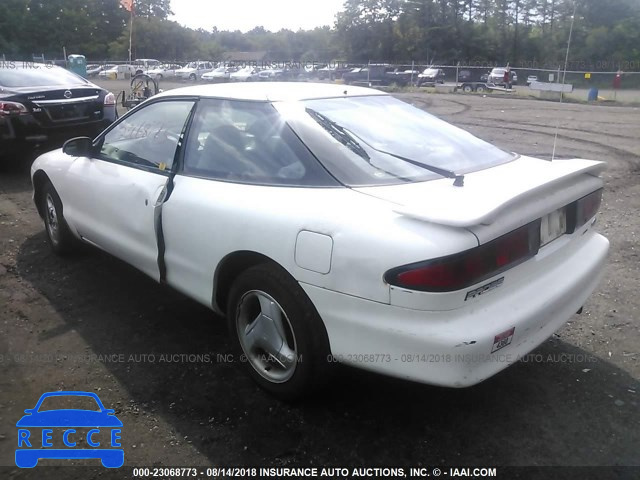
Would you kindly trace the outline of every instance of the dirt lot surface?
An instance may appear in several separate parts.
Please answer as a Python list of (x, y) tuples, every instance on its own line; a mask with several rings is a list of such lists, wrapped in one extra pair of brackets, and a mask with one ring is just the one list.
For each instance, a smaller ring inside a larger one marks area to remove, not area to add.
[[(106, 478), (110, 472), (100, 468), (59, 470), (39, 467), (30, 471), (15, 468), (16, 422), (45, 391), (66, 390), (94, 391), (122, 419), (125, 466), (256, 465), (282, 466), (469, 465), (601, 466), (640, 465), (640, 195), (640, 109), (556, 103), (488, 95), (403, 94), (398, 96), (506, 149), (547, 158), (551, 155), (556, 122), (559, 121), (557, 156), (607, 160), (605, 195), (598, 227), (611, 241), (611, 255), (602, 284), (578, 315), (530, 357), (478, 386), (458, 391), (409, 383), (345, 368), (341, 369), (330, 389), (313, 401), (295, 405), (284, 404), (263, 393), (236, 366), (217, 357), (230, 351), (223, 322), (203, 307), (156, 283), (119, 261), (92, 249), (65, 260), (52, 255), (46, 243), (42, 224), (32, 203), (28, 167), (4, 168), (0, 175), (0, 459), (2, 478)], [(130, 467), (113, 474), (118, 478), (131, 477)], [(61, 465), (60, 461), (41, 461), (41, 465)], [(82, 465), (97, 465), (97, 461), (83, 461)]]

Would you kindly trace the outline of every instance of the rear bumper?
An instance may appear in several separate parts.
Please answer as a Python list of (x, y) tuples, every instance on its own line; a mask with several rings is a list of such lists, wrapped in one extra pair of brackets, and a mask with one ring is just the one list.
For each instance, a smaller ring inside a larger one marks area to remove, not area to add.
[[(475, 303), (450, 311), (420, 311), (373, 302), (305, 284), (301, 284), (316, 307), (326, 326), (333, 356), (332, 360), (388, 375), (425, 383), (449, 387), (464, 387), (476, 384), (492, 376), (529, 353), (552, 335), (579, 309), (597, 286), (606, 260), (609, 246), (608, 240), (595, 232), (590, 232), (576, 241), (577, 245), (571, 254), (555, 262), (553, 266), (526, 282), (511, 288), (508, 284), (479, 303)], [(507, 345), (496, 351), (497, 337), (513, 328), (514, 332), (507, 341)]]

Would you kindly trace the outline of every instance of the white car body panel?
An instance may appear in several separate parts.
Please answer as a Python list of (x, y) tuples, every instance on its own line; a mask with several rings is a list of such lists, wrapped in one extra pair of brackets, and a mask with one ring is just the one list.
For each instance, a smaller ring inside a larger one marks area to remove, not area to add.
[(214, 69), (213, 65), (209, 62), (204, 62), (200, 61), (202, 62), (198, 62), (197, 68), (193, 67), (186, 66), (182, 68), (175, 71), (175, 76), (178, 78), (185, 79), (194, 78), (199, 79), (204, 74), (210, 72)]
[[(426, 312), (382, 304), (301, 283), (304, 289), (315, 305), (322, 305), (322, 316), (329, 336), (332, 353), (337, 360), (353, 366), (401, 378), (448, 387), (465, 387), (479, 383), (517, 361), (546, 340), (566, 322), (583, 304), (599, 283), (609, 245), (605, 238), (593, 232), (575, 239), (571, 256), (559, 251), (541, 261), (534, 277), (530, 277), (521, 284), (509, 288), (509, 295), (494, 294), (485, 296), (456, 310), (437, 312)], [(515, 327), (513, 339), (507, 347), (492, 353), (495, 336)], [(566, 281), (566, 272), (572, 272), (573, 282)]]
[[(114, 163), (81, 157), (74, 158), (61, 155), (67, 159), (66, 169), (50, 179), (58, 186), (59, 195), (65, 207), (64, 214), (67, 222), (76, 235), (134, 266), (158, 282), (159, 276), (157, 260), (158, 253), (155, 222), (158, 212), (156, 202), (167, 181), (167, 176), (136, 169)], [(62, 151), (58, 149), (50, 154)]]
[[(393, 212), (388, 203), (342, 188), (304, 189), (234, 184), (178, 175), (171, 198), (163, 207), (163, 229), (166, 246), (167, 282), (211, 307), (214, 274), (219, 261), (228, 254), (237, 251), (259, 252), (277, 262), (299, 281), (389, 304), (389, 287), (381, 280), (385, 270), (423, 258), (425, 251), (437, 250), (441, 256), (477, 246), (477, 240), (471, 233), (440, 226), (430, 226), (422, 222), (408, 222)], [(303, 230), (331, 237), (333, 244), (330, 271), (325, 275), (301, 267), (295, 263), (295, 249), (298, 236)], [(409, 224), (390, 239), (388, 233), (398, 222)], [(378, 251), (376, 262), (371, 262), (371, 251)], [(371, 250), (360, 248), (365, 243)]]
[(160, 66), (146, 71), (145, 73), (153, 78), (173, 78), (176, 76), (176, 72), (179, 68), (169, 68), (164, 66)]

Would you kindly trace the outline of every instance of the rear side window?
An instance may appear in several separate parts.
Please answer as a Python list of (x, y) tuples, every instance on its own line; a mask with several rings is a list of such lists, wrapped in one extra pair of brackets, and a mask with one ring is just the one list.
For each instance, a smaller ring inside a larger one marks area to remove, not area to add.
[(334, 186), (338, 183), (333, 179), (283, 120), (280, 115), (270, 103), (211, 99), (204, 99), (199, 102), (195, 116), (189, 132), (185, 151), (184, 174), (234, 182), (267, 185), (315, 186)]

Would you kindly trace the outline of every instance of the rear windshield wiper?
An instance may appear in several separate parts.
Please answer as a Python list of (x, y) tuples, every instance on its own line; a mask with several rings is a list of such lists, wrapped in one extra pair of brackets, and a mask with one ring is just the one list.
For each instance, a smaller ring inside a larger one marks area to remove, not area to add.
[(319, 112), (310, 108), (305, 108), (306, 112), (319, 124), (335, 139), (358, 155), (362, 158), (368, 161), (370, 160), (370, 156), (368, 154), (346, 129)]
[(454, 186), (460, 187), (464, 186), (464, 175), (460, 175), (450, 170), (419, 162), (415, 160), (380, 149), (373, 146), (354, 133), (350, 132), (372, 149), (376, 151), (393, 157), (415, 166), (419, 167), (442, 176), (446, 178), (450, 178), (454, 179)]
[(393, 157), (413, 165), (424, 169), (440, 175), (446, 178), (450, 178), (454, 179), (454, 186), (460, 187), (464, 186), (464, 175), (459, 175), (452, 171), (413, 160), (393, 153), (378, 149), (374, 147), (366, 142), (365, 143), (371, 148), (376, 151)]
[(446, 178), (450, 178), (454, 179), (454, 186), (460, 187), (464, 186), (464, 175), (459, 175), (452, 171), (420, 162), (389, 152), (379, 149), (373, 146), (354, 133), (338, 124), (324, 115), (310, 108), (306, 108), (306, 112), (338, 141), (366, 160), (370, 162), (370, 157), (360, 144), (353, 138), (356, 137), (370, 148), (376, 151), (393, 157)]

